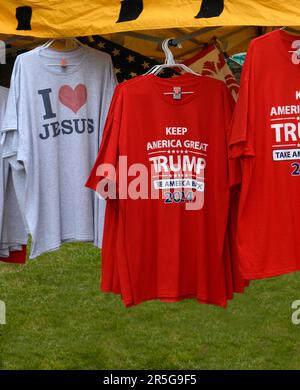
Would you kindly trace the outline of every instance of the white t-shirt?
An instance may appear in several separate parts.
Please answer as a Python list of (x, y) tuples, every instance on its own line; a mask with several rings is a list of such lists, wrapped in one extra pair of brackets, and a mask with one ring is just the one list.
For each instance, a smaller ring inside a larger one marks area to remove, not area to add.
[[(58, 249), (63, 241), (91, 241), (101, 247), (105, 202), (98, 199), (93, 192), (85, 187), (85, 182), (96, 158), (104, 124), (116, 83), (114, 71), (110, 56), (104, 53), (88, 47), (81, 47), (68, 52), (60, 52), (53, 49), (41, 47), (19, 56), (15, 62), (5, 118), (2, 128), (4, 134), (4, 156), (9, 159), (16, 170), (17, 186), (21, 187), (20, 183), (24, 182), (24, 196), (18, 191), (19, 204), (23, 204), (23, 211), (28, 229), (32, 237), (31, 259), (44, 252)], [(66, 68), (59, 65), (64, 58)]]

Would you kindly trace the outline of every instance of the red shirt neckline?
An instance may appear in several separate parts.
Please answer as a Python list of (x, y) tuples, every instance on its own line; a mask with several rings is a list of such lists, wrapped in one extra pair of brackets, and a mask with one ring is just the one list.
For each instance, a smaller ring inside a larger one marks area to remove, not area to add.
[[(146, 76), (155, 92), (160, 99), (169, 104), (174, 105), (182, 105), (190, 103), (194, 99), (195, 99), (200, 91), (199, 88), (199, 80), (201, 80), (203, 76), (198, 76), (191, 74), (187, 73), (173, 78), (163, 79), (158, 77), (152, 74)], [(160, 86), (169, 87), (168, 92), (171, 92), (171, 88), (175, 86), (180, 86), (189, 87), (193, 94), (188, 95), (180, 100), (175, 100), (169, 97), (172, 95), (164, 95), (163, 91), (161, 90)]]
[[(292, 47), (292, 42), (296, 40), (300, 41), (300, 35), (297, 35), (289, 33), (283, 30), (277, 30), (279, 34), (281, 49), (282, 47), (282, 52), (284, 57), (292, 66), (296, 68), (300, 66), (300, 64), (294, 64), (292, 61), (292, 53), (288, 52), (293, 50)], [(277, 48), (273, 49), (276, 50), (276, 49)]]

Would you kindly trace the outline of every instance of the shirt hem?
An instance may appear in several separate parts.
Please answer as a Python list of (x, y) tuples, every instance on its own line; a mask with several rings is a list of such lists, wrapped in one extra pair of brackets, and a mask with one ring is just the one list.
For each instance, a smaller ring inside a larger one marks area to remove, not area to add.
[(246, 279), (247, 280), (255, 280), (267, 278), (275, 277), (291, 273), (300, 271), (300, 264), (299, 266), (291, 268), (290, 267), (288, 268), (277, 269), (272, 271), (266, 272), (252, 273), (242, 272), (242, 277)]
[(68, 237), (62, 238), (60, 242), (47, 246), (48, 247), (44, 250), (40, 251), (37, 253), (31, 253), (29, 258), (32, 259), (33, 259), (45, 253), (54, 251), (59, 250), (62, 244), (69, 242), (94, 242), (94, 237), (76, 237), (76, 238), (72, 236)]
[(1, 128), (1, 132), (3, 133), (11, 131), (16, 131), (18, 130), (18, 126), (16, 125), (12, 126), (6, 126)]
[(149, 301), (157, 301), (159, 300), (163, 302), (173, 303), (182, 301), (186, 299), (196, 299), (199, 303), (204, 304), (214, 305), (220, 307), (227, 308), (228, 301), (233, 299), (233, 297), (227, 297), (222, 300), (215, 298), (200, 296), (194, 293), (174, 294), (169, 293), (165, 293), (146, 298), (142, 298), (135, 301), (131, 299), (126, 299), (122, 297), (121, 288), (115, 288), (110, 285), (101, 285), (100, 291), (104, 293), (111, 293), (117, 295), (121, 295), (123, 304), (127, 307), (135, 306), (141, 303)]
[(167, 297), (159, 296), (155, 296), (143, 299), (137, 300), (139, 301), (126, 300), (122, 299), (123, 303), (124, 304), (126, 308), (131, 308), (129, 307), (135, 306), (144, 302), (151, 301), (155, 301), (159, 300), (166, 303), (174, 303), (179, 302), (183, 300), (190, 299), (194, 299), (198, 301), (198, 303), (203, 304), (208, 304), (217, 306), (225, 308), (227, 307), (227, 298), (226, 301), (217, 301), (203, 297), (199, 297), (194, 295), (186, 295), (188, 296)]
[[(209, 304), (225, 308), (227, 307), (227, 301), (231, 299), (226, 298), (223, 300), (216, 299), (202, 296), (198, 296), (198, 295), (194, 293), (176, 294), (168, 293), (163, 294), (155, 295), (151, 297), (143, 298), (136, 300), (124, 299), (123, 297), (122, 300), (123, 304), (128, 308), (142, 303), (148, 301), (152, 301), (159, 300), (163, 302), (172, 303), (178, 302), (187, 299), (193, 299), (197, 300), (201, 304)], [(113, 288), (108, 288), (104, 286), (101, 286), (101, 291), (105, 293), (112, 293), (116, 295), (122, 295), (121, 291)]]

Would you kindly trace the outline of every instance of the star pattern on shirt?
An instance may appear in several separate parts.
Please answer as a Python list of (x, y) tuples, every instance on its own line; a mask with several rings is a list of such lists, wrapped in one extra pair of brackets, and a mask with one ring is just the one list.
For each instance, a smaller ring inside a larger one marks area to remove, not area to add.
[[(113, 63), (115, 74), (119, 82), (125, 81), (146, 73), (151, 68), (158, 64), (157, 61), (134, 51), (126, 48), (114, 42), (108, 40), (98, 35), (94, 35), (95, 36), (77, 38), (83, 43), (95, 49), (103, 51), (110, 55)], [(169, 69), (162, 69), (165, 71), (158, 75), (162, 77), (171, 77), (177, 72), (171, 68)]]

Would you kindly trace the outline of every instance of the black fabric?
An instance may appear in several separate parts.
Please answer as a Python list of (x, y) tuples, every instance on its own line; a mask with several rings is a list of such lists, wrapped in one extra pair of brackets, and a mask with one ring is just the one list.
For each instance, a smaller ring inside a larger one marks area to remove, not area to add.
[(197, 18), (206, 18), (217, 17), (221, 15), (224, 9), (224, 0), (203, 0), (201, 6), (199, 13), (194, 17)]
[(21, 7), (17, 7), (16, 10), (16, 16), (18, 23), (17, 30), (31, 30), (31, 22), (32, 12), (32, 8), (28, 6), (23, 6)]
[(10, 86), (10, 81), (13, 67), (15, 59), (10, 56), (7, 56), (6, 60), (6, 64), (0, 64), (0, 86), (6, 87), (9, 88)]
[(143, 0), (125, 0), (121, 1), (121, 7), (119, 17), (117, 21), (117, 23), (123, 22), (130, 21), (137, 19), (142, 12), (143, 10)]
[[(121, 82), (132, 78), (136, 76), (144, 74), (154, 66), (158, 64), (158, 62), (140, 54), (134, 51), (128, 49), (122, 46), (97, 35), (93, 36), (91, 42), (89, 38), (84, 37), (78, 38), (81, 42), (91, 47), (105, 52), (111, 55), (117, 78), (119, 82)], [(161, 77), (171, 77), (177, 73), (173, 68), (167, 68), (169, 69), (164, 69), (163, 73), (159, 73)]]

